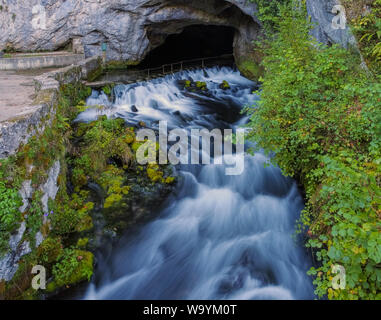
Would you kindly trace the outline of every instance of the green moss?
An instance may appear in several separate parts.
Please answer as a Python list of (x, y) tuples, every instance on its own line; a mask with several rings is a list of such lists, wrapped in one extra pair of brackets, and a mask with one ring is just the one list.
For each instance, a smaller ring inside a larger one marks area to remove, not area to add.
[(238, 63), (237, 65), (239, 70), (242, 74), (244, 76), (249, 79), (257, 81), (259, 80), (262, 75), (263, 77), (264, 71), (263, 67), (251, 60), (245, 60), (243, 61)]
[(136, 136), (134, 132), (133, 128), (129, 128), (126, 132), (125, 138), (124, 139), (127, 144), (132, 144), (135, 140)]
[(8, 249), (8, 242), (10, 233), (16, 230), (21, 219), (21, 214), (18, 209), (22, 204), (21, 198), (16, 189), (14, 189), (9, 185), (6, 184), (5, 177), (5, 173), (1, 169), (0, 174), (0, 258)]
[(115, 84), (109, 84), (105, 86), (102, 89), (103, 92), (109, 97), (113, 96), (112, 95), (113, 90), (115, 86)]
[(139, 61), (129, 60), (111, 60), (113, 61), (108, 61), (105, 68), (107, 70), (111, 70), (126, 69), (132, 66), (135, 66), (139, 64)]
[(149, 178), (152, 182), (155, 182), (162, 181), (164, 173), (161, 170), (160, 172), (160, 167), (156, 164), (152, 164), (154, 165), (149, 165), (146, 171)]
[(131, 138), (132, 134), (131, 130), (125, 127), (125, 123), (123, 119), (105, 119), (103, 118), (91, 124), (83, 137), (83, 146), (82, 153), (87, 155), (91, 159), (92, 167), (96, 170), (92, 170), (99, 172), (103, 170), (108, 158), (112, 157), (120, 159), (125, 165), (129, 165), (133, 159), (133, 155), (128, 142), (131, 142)]
[(230, 89), (230, 87), (229, 83), (225, 80), (222, 80), (224, 81), (220, 84), (220, 88), (224, 90), (226, 90)]
[(90, 72), (89, 72), (87, 76), (87, 80), (90, 82), (94, 81), (102, 75), (104, 71), (103, 66), (102, 68), (101, 63), (98, 68), (96, 68)]
[(174, 177), (168, 177), (165, 179), (165, 183), (167, 184), (171, 184), (175, 182), (176, 178)]
[(75, 229), (76, 232), (82, 232), (91, 230), (94, 227), (92, 217), (86, 214), (82, 215), (82, 216)]
[(137, 150), (145, 143), (143, 142), (139, 142), (135, 141), (132, 145), (131, 147), (133, 152), (136, 154)]
[(81, 238), (79, 239), (78, 239), (77, 243), (77, 247), (80, 248), (86, 248), (88, 244), (89, 240), (88, 238)]
[(93, 266), (94, 258), (91, 252), (76, 249), (68, 248), (70, 249), (65, 249), (58, 259), (58, 262), (54, 265), (52, 274), (54, 278), (53, 282), (48, 285), (47, 290), (49, 291), (53, 291), (57, 288), (65, 286), (66, 287), (71, 286), (83, 281), (89, 281), (93, 273)]
[[(253, 129), (248, 136), (255, 144), (255, 148), (271, 155), (271, 161), (282, 169), (284, 174), (298, 178), (305, 188), (306, 206), (302, 213), (298, 231), (307, 239), (306, 244), (316, 256), (317, 264), (307, 273), (314, 277), (315, 293), (322, 298), (346, 300), (350, 299), (377, 300), (381, 299), (380, 277), (381, 249), (380, 226), (381, 198), (381, 179), (380, 152), (381, 148), (379, 112), (381, 84), (361, 68), (359, 56), (337, 45), (328, 46), (317, 43), (310, 35), (312, 26), (306, 18), (306, 9), (303, 5), (301, 11), (291, 7), (281, 7), (282, 19), (279, 19), (278, 34), (264, 44), (266, 71), (261, 89), (257, 94), (261, 96), (261, 102), (246, 109), (251, 117), (249, 126)], [(338, 264), (344, 268), (346, 276), (346, 287), (337, 291), (332, 286), (332, 266)]]
[[(67, 84), (61, 85), (60, 90), (62, 95), (66, 101), (61, 100), (61, 104), (67, 105), (72, 108), (72, 109), (76, 111), (75, 116), (77, 115), (78, 111), (76, 107), (78, 103), (85, 100), (91, 95), (92, 89), (82, 84), (75, 84), (69, 83), (71, 84)], [(74, 114), (72, 118), (70, 119), (74, 119)]]
[(124, 197), (120, 194), (119, 194), (114, 193), (107, 197), (104, 204), (104, 208), (107, 208), (105, 209), (112, 207), (115, 203), (119, 203), (122, 199)]
[[(53, 274), (53, 281), (48, 284), (49, 291), (53, 292), (59, 288), (69, 286), (90, 278), (92, 271), (92, 254), (79, 249), (86, 249), (88, 238), (78, 238), (90, 234), (89, 230), (93, 228), (93, 222), (90, 214), (94, 207), (93, 195), (87, 187), (89, 181), (99, 184), (105, 192), (105, 215), (114, 213), (118, 207), (117, 222), (111, 225), (121, 231), (132, 222), (125, 220), (133, 186), (136, 198), (136, 184), (140, 188), (140, 183), (145, 189), (151, 180), (144, 172), (148, 166), (140, 167), (140, 174), (136, 174), (134, 154), (130, 149), (136, 149), (143, 143), (136, 143), (134, 128), (127, 128), (123, 119), (108, 119), (104, 116), (93, 122), (86, 124), (73, 124), (72, 120), (81, 112), (87, 108), (84, 101), (92, 90), (79, 84), (61, 85), (61, 92), (55, 100), (56, 105), (52, 106), (52, 111), (43, 121), (45, 128), (44, 133), (33, 136), (26, 145), (21, 146), (19, 151), (15, 156), (0, 160), (0, 185), (3, 184), (4, 190), (0, 189), (0, 198), (3, 196), (8, 204), (12, 199), (7, 190), (13, 190), (15, 196), (23, 181), (31, 179), (33, 187), (37, 190), (40, 185), (46, 182), (48, 172), (54, 162), (60, 159), (61, 169), (57, 182), (59, 187), (55, 200), (50, 199), (48, 203), (49, 214), (46, 218), (47, 222), (43, 224), (43, 215), (40, 202), (41, 194), (36, 192), (26, 213), (27, 230), (24, 239), (30, 242), (32, 250), (31, 254), (24, 256), (20, 262), (19, 268), (13, 280), (1, 288), (7, 298), (37, 298), (39, 294), (30, 288), (32, 276), (30, 272), (32, 265), (41, 264), (46, 267), (49, 279)], [(5, 225), (2, 220), (0, 224), (0, 247), (7, 248), (9, 236), (19, 225), (23, 217), (14, 215), (21, 203), (17, 202), (13, 207), (12, 215), (15, 222), (13, 229), (7, 231), (2, 229)], [(173, 183), (173, 179), (167, 178), (162, 167), (151, 167), (151, 179), (158, 183)], [(35, 235), (40, 230), (46, 239), (38, 248), (34, 248)], [(40, 103), (47, 103), (52, 98), (51, 93), (38, 97)], [(74, 186), (73, 192), (69, 193), (67, 189), (68, 184)], [(4, 209), (2, 215), (7, 214)]]
[(207, 90), (207, 86), (206, 82), (196, 81), (195, 85), (197, 86), (195, 87), (203, 91)]
[(37, 250), (38, 261), (43, 265), (49, 264), (55, 262), (59, 256), (63, 253), (63, 246), (61, 242), (61, 238), (59, 237), (49, 237), (43, 241)]

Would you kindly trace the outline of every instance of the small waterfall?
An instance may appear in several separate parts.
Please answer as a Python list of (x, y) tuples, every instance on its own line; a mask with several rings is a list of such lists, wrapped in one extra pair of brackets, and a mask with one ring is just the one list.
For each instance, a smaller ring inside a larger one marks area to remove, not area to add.
[[(314, 297), (311, 279), (306, 275), (310, 262), (301, 244), (293, 238), (295, 223), (304, 205), (294, 180), (283, 177), (279, 169), (272, 166), (263, 166), (269, 160), (262, 154), (245, 157), (245, 172), (239, 176), (226, 176), (224, 165), (180, 165), (179, 169), (181, 177), (177, 192), (168, 200), (166, 209), (157, 213), (157, 218), (139, 229), (134, 235), (126, 235), (112, 252), (100, 260), (94, 280), (88, 287), (85, 299), (310, 299)], [(167, 120), (169, 128), (233, 128), (247, 120), (240, 113), (243, 106), (254, 103), (259, 98), (251, 92), (255, 84), (241, 76), (238, 71), (228, 68), (211, 68), (203, 70), (189, 71), (146, 82), (115, 87), (115, 102), (103, 110), (89, 109), (79, 116), (78, 121), (92, 121), (101, 113), (109, 116), (122, 117), (131, 124), (143, 121), (153, 128), (157, 128), (159, 120)], [(181, 78), (207, 82), (208, 93), (187, 92), (179, 85)], [(104, 104), (105, 96), (95, 91), (86, 103), (92, 105)], [(230, 83), (230, 89), (224, 90), (218, 87), (224, 79)]]

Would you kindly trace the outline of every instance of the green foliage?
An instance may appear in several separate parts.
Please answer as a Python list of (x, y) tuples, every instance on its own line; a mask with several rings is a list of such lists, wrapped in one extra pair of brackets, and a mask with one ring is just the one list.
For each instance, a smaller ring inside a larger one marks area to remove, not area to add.
[(93, 273), (93, 254), (89, 252), (80, 250), (73, 248), (66, 248), (58, 258), (58, 262), (54, 265), (52, 273), (54, 278), (54, 284), (59, 287), (64, 286), (69, 286), (77, 283), (83, 281), (89, 281)]
[[(358, 40), (360, 49), (370, 69), (377, 75), (381, 75), (381, 4), (381, 0), (366, 1), (364, 0), (344, 0), (344, 5), (347, 9), (348, 13), (350, 16), (350, 22), (354, 33)], [(364, 12), (364, 8), (370, 4), (370, 8), (369, 12)]]
[[(4, 171), (0, 170), (0, 257), (6, 252), (8, 248), (8, 244), (10, 233), (16, 230), (21, 219), (21, 214), (19, 208), (22, 204), (21, 198), (19, 194), (16, 189), (11, 187), (7, 186), (4, 175)], [(3, 162), (0, 162), (1, 166), (3, 166)]]
[(198, 81), (196, 81), (195, 85), (197, 86), (195, 87), (203, 91), (207, 90), (207, 86), (206, 82)]
[(160, 167), (156, 164), (150, 164), (147, 169), (147, 174), (149, 178), (152, 182), (164, 181), (163, 176), (164, 174), (161, 170), (160, 172)]
[(42, 192), (39, 191), (34, 194), (34, 198), (30, 205), (30, 207), (27, 212), (26, 226), (28, 230), (28, 237), (30, 241), (32, 247), (34, 247), (36, 233), (39, 232), (43, 224), (43, 211), (41, 206), (41, 202)]
[(118, 203), (122, 200), (124, 195), (128, 195), (130, 188), (131, 187), (123, 185), (125, 181), (124, 170), (117, 167), (111, 164), (101, 175), (98, 181), (101, 186), (105, 191), (107, 195), (106, 200), (105, 198), (104, 208), (109, 208)]
[(263, 25), (265, 32), (270, 33), (274, 32), (277, 28), (280, 16), (280, 5), (290, 4), (291, 0), (249, 0), (257, 4), (258, 11), (257, 15)]
[(263, 67), (254, 61), (249, 60), (245, 60), (239, 63), (238, 62), (238, 67), (241, 73), (246, 77), (250, 79), (256, 80), (256, 81), (260, 79), (260, 78), (263, 74)]
[(225, 80), (222, 80), (224, 81), (220, 84), (220, 88), (224, 90), (230, 89), (230, 87), (229, 83)]
[(87, 244), (88, 246), (89, 239), (87, 238), (80, 238), (77, 242), (77, 247), (80, 248), (86, 248)]
[(207, 91), (207, 86), (206, 82), (200, 81), (187, 80), (183, 80), (181, 81), (185, 87), (183, 88), (193, 92)]
[[(315, 276), (316, 293), (321, 297), (327, 295), (331, 299), (381, 299), (381, 293), (381, 245), (381, 193), (380, 189), (381, 179), (381, 119), (380, 110), (381, 85), (366, 74), (359, 66), (359, 59), (337, 46), (327, 47), (316, 43), (309, 35), (310, 25), (306, 20), (304, 10), (292, 10), (287, 6), (279, 8), (281, 17), (278, 21), (278, 34), (264, 44), (264, 64), (266, 71), (260, 93), (261, 99), (258, 105), (245, 109), (251, 116), (249, 138), (256, 142), (256, 149), (262, 149), (269, 155), (275, 153), (272, 158), (285, 174), (298, 177), (306, 189), (307, 204), (300, 221), (309, 227), (309, 238), (308, 245), (316, 250), (319, 267), (311, 269), (310, 274)], [(339, 264), (345, 267), (347, 278), (347, 287), (341, 290), (332, 290), (330, 269), (333, 264)]]
[(17, 190), (13, 189), (7, 187), (5, 182), (3, 180), (1, 174), (0, 177), (0, 213), (1, 231), (6, 231), (10, 232), (14, 231), (18, 221), (20, 221), (21, 215), (19, 208), (22, 204), (20, 195), (18, 194)]
[(99, 120), (89, 124), (88, 129), (83, 136), (83, 154), (85, 154), (91, 159), (92, 167), (99, 170), (100, 173), (104, 167), (106, 162), (105, 160), (111, 157), (120, 159), (124, 165), (129, 165), (133, 159), (133, 155), (130, 148), (129, 144), (134, 136), (133, 131), (129, 128), (125, 128), (125, 123), (123, 119), (107, 119), (107, 117), (103, 117)]
[[(59, 190), (55, 200), (49, 200), (49, 213), (46, 218), (48, 223), (44, 224), (41, 200), (42, 195), (41, 191), (35, 191), (33, 195), (24, 217), (27, 228), (22, 241), (28, 241), (31, 246), (32, 252), (22, 258), (17, 272), (12, 280), (5, 285), (5, 296), (9, 298), (36, 298), (37, 293), (30, 288), (32, 275), (30, 271), (31, 267), (39, 263), (47, 267), (48, 274), (52, 272), (51, 268), (58, 258), (63, 261), (62, 255), (64, 246), (70, 243), (69, 238), (73, 233), (80, 232), (92, 228), (92, 220), (89, 214), (95, 204), (88, 202), (89, 192), (82, 190), (69, 196), (66, 190), (66, 167), (64, 159), (67, 149), (70, 145), (69, 137), (72, 131), (70, 123), (80, 111), (76, 104), (83, 106), (84, 102), (79, 101), (91, 93), (91, 90), (80, 85), (67, 85), (59, 95), (55, 113), (47, 115), (42, 121), (45, 127), (44, 132), (31, 137), (26, 145), (22, 145), (16, 155), (0, 160), (0, 255), (9, 250), (9, 235), (18, 228), (23, 217), (18, 209), (22, 204), (18, 191), (22, 182), (28, 180), (32, 180), (32, 187), (36, 190), (46, 181), (48, 171), (57, 159), (61, 160), (61, 173), (58, 179)], [(47, 238), (39, 247), (35, 248), (36, 233), (40, 231)], [(84, 158), (79, 161), (85, 168), (91, 166), (88, 159)], [(91, 257), (84, 253), (84, 261), (89, 261)], [(51, 97), (43, 96), (38, 98), (50, 101)]]
[(113, 96), (112, 95), (113, 90), (115, 85), (113, 84), (109, 84), (105, 86), (102, 89), (103, 92), (109, 97)]
[(116, 60), (111, 60), (113, 61), (108, 61), (105, 68), (107, 70), (119, 70), (128, 69), (135, 66), (139, 64), (139, 61), (129, 60), (124, 60), (120, 61)]
[(78, 192), (72, 194), (70, 198), (67, 194), (63, 197), (59, 195), (58, 199), (50, 206), (53, 213), (50, 218), (51, 219), (52, 233), (58, 236), (66, 236), (72, 233), (79, 232), (91, 229), (93, 227), (91, 218), (88, 213), (93, 209), (94, 205), (93, 203), (87, 201), (89, 192), (84, 190), (78, 190)]
[(80, 152), (72, 155), (74, 157), (69, 161), (73, 165), (71, 179), (75, 187), (77, 193), (89, 180), (95, 182), (101, 186), (105, 193), (106, 198), (103, 206), (107, 209), (121, 202), (124, 196), (128, 195), (130, 187), (124, 184), (126, 181), (125, 172), (134, 161), (134, 156), (130, 145), (136, 143), (134, 129), (126, 127), (123, 119), (108, 119), (104, 115), (96, 121), (86, 124), (80, 124), (76, 129), (75, 135), (80, 139)]
[[(83, 85), (79, 85), (78, 83), (76, 84), (68, 84), (62, 85), (60, 89), (61, 93), (65, 98), (67, 101), (68, 107), (72, 107), (77, 105), (80, 102), (86, 100), (86, 98), (90, 96), (92, 91), (90, 87), (87, 87)], [(72, 120), (76, 116), (75, 112), (70, 119)]]
[(54, 262), (63, 254), (63, 246), (59, 237), (49, 237), (43, 241), (37, 250), (38, 262), (45, 266)]

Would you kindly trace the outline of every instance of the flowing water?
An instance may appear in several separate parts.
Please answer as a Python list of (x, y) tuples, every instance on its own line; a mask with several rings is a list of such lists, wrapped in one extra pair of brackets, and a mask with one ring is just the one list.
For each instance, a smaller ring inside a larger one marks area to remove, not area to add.
[[(110, 252), (99, 256), (97, 271), (83, 298), (88, 299), (310, 299), (314, 297), (311, 279), (305, 274), (311, 264), (301, 243), (293, 238), (295, 223), (304, 205), (294, 180), (283, 177), (279, 169), (263, 165), (269, 160), (262, 154), (245, 157), (245, 170), (241, 176), (226, 176), (224, 165), (182, 165), (177, 168), (181, 178), (176, 191), (152, 221), (130, 233)], [(120, 85), (115, 88), (115, 102), (104, 110), (90, 109), (81, 114), (78, 120), (83, 121), (95, 120), (99, 113), (125, 118), (128, 123), (134, 124), (144, 121), (149, 127), (157, 128), (159, 120), (167, 120), (169, 128), (219, 128), (224, 129), (237, 127), (248, 120), (239, 113), (243, 106), (254, 103), (259, 98), (251, 92), (255, 84), (240, 75), (238, 71), (228, 68), (212, 68), (203, 70), (182, 72), (168, 77), (126, 86)], [(178, 79), (190, 79), (207, 82), (208, 94), (190, 93), (177, 84)], [(90, 105), (108, 105), (106, 97), (95, 91), (86, 103)], [(227, 80), (232, 88), (224, 91), (218, 87), (223, 80)]]

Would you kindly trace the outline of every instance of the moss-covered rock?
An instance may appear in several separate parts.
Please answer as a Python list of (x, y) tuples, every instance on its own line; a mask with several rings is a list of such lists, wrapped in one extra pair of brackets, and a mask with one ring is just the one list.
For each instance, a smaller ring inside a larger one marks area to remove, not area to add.
[(60, 237), (49, 237), (43, 241), (37, 250), (38, 261), (43, 265), (50, 264), (57, 260), (57, 259), (63, 252), (63, 247), (62, 242)]
[(226, 90), (230, 89), (230, 87), (229, 83), (225, 80), (223, 80), (223, 82), (219, 85), (220, 89)]
[(89, 281), (93, 273), (93, 269), (94, 257), (92, 252), (69, 248), (65, 249), (58, 259), (58, 262), (54, 265), (52, 273), (53, 277), (53, 281), (47, 285), (47, 291), (52, 292), (56, 290), (61, 287), (65, 287), (67, 288), (71, 286), (79, 283), (83, 281)]
[(157, 164), (153, 164), (155, 165), (149, 165), (146, 171), (149, 178), (152, 182), (155, 182), (162, 181), (164, 172), (162, 172)]
[(251, 80), (258, 81), (263, 74), (264, 74), (264, 70), (262, 66), (252, 60), (244, 60), (244, 61), (237, 63), (237, 66), (242, 75)]
[(139, 64), (139, 61), (129, 60), (110, 60), (112, 61), (108, 61), (105, 67), (106, 70), (116, 70), (121, 69), (121, 70), (130, 68)]
[(192, 92), (203, 92), (207, 91), (207, 86), (206, 82), (200, 81), (195, 81), (191, 80), (187, 79), (189, 80), (182, 80), (178, 81), (178, 85), (183, 87), (185, 89)]
[[(171, 174), (169, 166), (140, 166), (136, 165), (135, 157), (136, 151), (144, 142), (136, 142), (135, 129), (127, 127), (123, 119), (108, 119), (105, 115), (90, 123), (72, 123), (78, 114), (87, 108), (84, 101), (90, 93), (89, 89), (79, 85), (62, 85), (56, 113), (51, 115), (44, 132), (31, 138), (27, 144), (21, 147), (17, 155), (5, 160), (0, 160), (0, 175), (5, 189), (14, 189), (16, 194), (24, 180), (31, 180), (31, 186), (36, 190), (46, 182), (50, 167), (59, 159), (61, 166), (57, 181), (58, 191), (55, 199), (48, 199), (48, 214), (42, 212), (40, 200), (42, 195), (35, 191), (24, 216), (13, 215), (16, 226), (24, 219), (28, 228), (23, 240), (29, 242), (32, 252), (21, 259), (16, 273), (10, 282), (0, 282), (0, 297), (8, 299), (36, 299), (41, 294), (54, 294), (83, 281), (90, 280), (93, 268), (93, 255), (86, 248), (93, 250), (98, 249), (102, 242), (95, 243), (96, 231), (106, 234), (121, 233), (141, 219), (148, 216), (169, 194), (176, 180)], [(48, 279), (52, 279), (48, 285), (48, 291), (36, 291), (31, 288), (31, 268), (38, 264), (43, 265), (46, 269)], [(105, 218), (104, 230), (96, 229), (99, 224), (96, 215), (100, 213)], [(0, 239), (6, 244), (11, 232), (1, 230)], [(40, 232), (45, 240), (35, 248), (36, 233)], [(95, 195), (89, 184), (96, 184), (101, 190), (100, 195)], [(15, 199), (14, 208), (21, 206), (20, 199)], [(2, 195), (8, 201), (10, 197), (3, 189)]]

